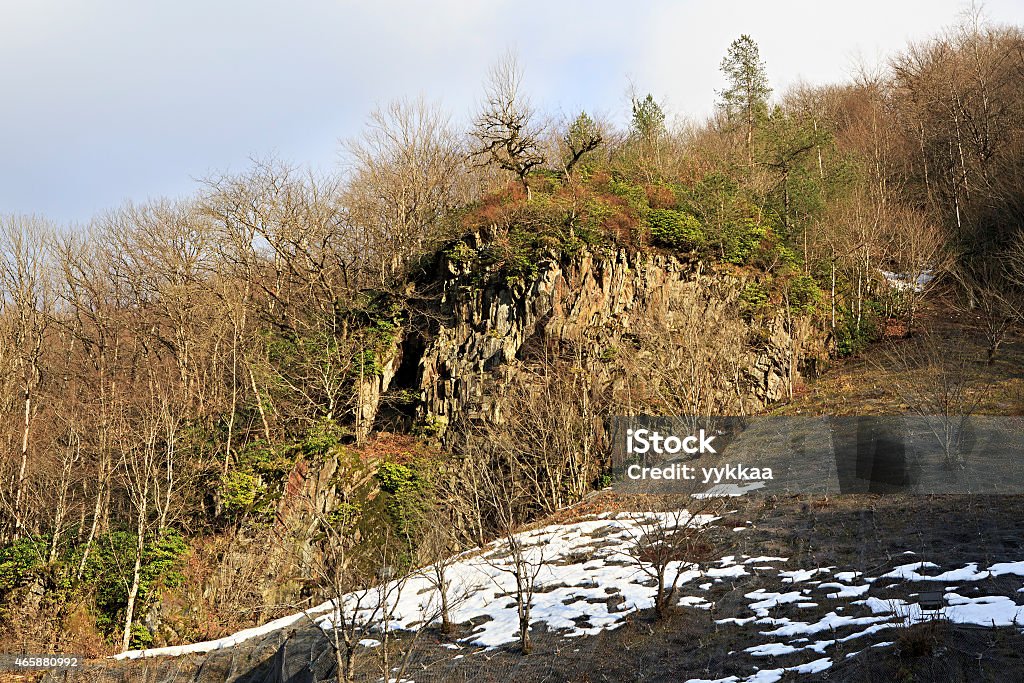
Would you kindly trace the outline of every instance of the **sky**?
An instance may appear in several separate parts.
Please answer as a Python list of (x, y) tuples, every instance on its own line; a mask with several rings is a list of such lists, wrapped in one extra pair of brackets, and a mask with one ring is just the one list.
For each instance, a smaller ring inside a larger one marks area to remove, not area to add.
[[(489, 65), (512, 49), (525, 70), (524, 86), (537, 107), (555, 116), (584, 110), (624, 124), (628, 119), (630, 91), (653, 94), (673, 117), (702, 117), (710, 112), (723, 82), (718, 66), (731, 41), (745, 32), (756, 40), (776, 92), (798, 82), (827, 83), (847, 79), (858, 63), (877, 64), (912, 40), (924, 39), (956, 21), (966, 6), (962, 0), (861, 0), (841, 3), (823, 0), (616, 0), (431, 0), (374, 0), (0, 0), (0, 213), (36, 213), (66, 224), (83, 224), (99, 212), (126, 202), (194, 193), (202, 177), (245, 170), (251, 158), (273, 157), (327, 171), (343, 164), (340, 141), (358, 134), (372, 108), (395, 98), (422, 95), (450, 110), (456, 120), (468, 120), (477, 103)], [(983, 7), (990, 21), (1024, 25), (1024, 1), (990, 0)]]

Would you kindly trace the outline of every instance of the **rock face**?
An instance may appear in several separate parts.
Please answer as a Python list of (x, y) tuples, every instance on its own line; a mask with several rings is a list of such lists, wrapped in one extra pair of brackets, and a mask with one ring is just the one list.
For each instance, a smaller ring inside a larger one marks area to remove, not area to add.
[[(818, 358), (825, 356), (821, 335), (815, 332), (806, 318), (777, 316), (750, 323), (741, 314), (740, 297), (750, 277), (735, 269), (712, 269), (699, 262), (689, 262), (663, 254), (619, 251), (608, 255), (585, 254), (569, 259), (548, 258), (537, 264), (536, 275), (531, 281), (479, 286), (478, 275), (452, 261), (443, 261), (444, 285), (443, 309), (449, 314), (421, 354), (415, 388), (419, 394), (418, 419), (443, 426), (460, 417), (486, 418), (495, 411), (495, 387), (513, 371), (530, 340), (570, 342), (595, 362), (612, 350), (629, 346), (623, 341), (662, 320), (669, 329), (688, 328), (693, 345), (707, 347), (725, 338), (742, 342), (745, 348), (735, 356), (732, 379), (717, 404), (740, 413), (755, 412), (784, 397), (804, 366), (814, 367)], [(672, 349), (668, 355), (682, 355), (686, 349)], [(665, 364), (670, 366), (675, 358), (665, 357)]]

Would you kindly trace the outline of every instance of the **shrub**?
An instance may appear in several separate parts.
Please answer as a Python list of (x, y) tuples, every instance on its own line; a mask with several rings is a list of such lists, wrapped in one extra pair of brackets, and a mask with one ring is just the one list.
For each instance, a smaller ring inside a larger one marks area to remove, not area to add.
[(315, 423), (307, 432), (305, 438), (294, 447), (303, 455), (308, 456), (324, 455), (333, 448), (340, 444), (346, 432), (334, 420), (323, 418)]
[(731, 225), (724, 233), (721, 238), (723, 260), (728, 263), (736, 265), (748, 264), (759, 248), (763, 239), (767, 236), (768, 232), (766, 227), (748, 218)]
[(607, 189), (613, 194), (624, 199), (632, 209), (642, 214), (650, 208), (647, 199), (647, 195), (643, 187), (619, 180), (613, 178), (608, 181)]
[(443, 252), (449, 261), (458, 264), (470, 264), (476, 259), (476, 251), (465, 242), (460, 240)]
[(239, 516), (255, 509), (257, 501), (261, 496), (265, 489), (258, 476), (246, 471), (238, 470), (231, 470), (223, 477), (221, 487), (221, 501), (226, 512), (232, 516)]
[(657, 244), (677, 249), (695, 249), (703, 246), (705, 239), (700, 223), (693, 215), (680, 211), (669, 209), (653, 209), (647, 212), (647, 222), (651, 233), (652, 241)]
[(582, 226), (590, 231), (592, 235), (590, 242), (600, 242), (602, 234), (622, 243), (631, 243), (634, 238), (634, 232), (639, 223), (639, 216), (643, 214), (622, 197), (614, 194), (604, 194), (589, 198), (584, 204), (582, 211)]
[(261, 440), (248, 443), (239, 453), (235, 465), (221, 481), (220, 495), (226, 516), (235, 522), (247, 518), (258, 524), (266, 524), (274, 521), (277, 505), (286, 479), (294, 465), (295, 459), (302, 451), (302, 444), (280, 447), (274, 447)]
[(416, 482), (416, 475), (413, 469), (408, 466), (391, 462), (384, 462), (379, 465), (376, 475), (381, 489), (388, 493), (394, 494), (404, 489), (415, 486)]
[(808, 314), (815, 312), (823, 299), (823, 293), (814, 279), (808, 275), (800, 275), (790, 281), (788, 286), (790, 307), (795, 313)]
[(43, 564), (47, 555), (49, 538), (45, 536), (31, 536), (22, 538), (6, 546), (0, 548), (0, 595), (3, 595), (23, 583), (32, 572)]
[(662, 184), (649, 185), (645, 188), (646, 198), (649, 205), (652, 209), (673, 209), (678, 208), (681, 202), (680, 198), (686, 193), (682, 188), (678, 186), (661, 183)]
[(840, 309), (840, 316), (836, 328), (836, 354), (841, 357), (854, 355), (860, 352), (872, 342), (878, 339), (880, 335), (877, 317), (867, 305), (863, 317), (859, 325), (857, 324), (856, 315), (848, 309)]
[(412, 539), (418, 536), (418, 530), (426, 519), (429, 502), (430, 484), (417, 467), (390, 462), (384, 462), (379, 465), (376, 476), (384, 496), (384, 505), (387, 515), (394, 527), (398, 537), (404, 539)]
[(767, 305), (770, 299), (768, 290), (765, 284), (755, 280), (753, 280), (745, 284), (738, 297), (740, 303), (742, 316), (749, 320), (762, 311)]
[[(83, 577), (84, 582), (93, 586), (95, 591), (96, 621), (98, 627), (108, 638), (118, 633), (124, 621), (129, 589), (132, 583), (137, 535), (126, 531), (113, 531), (97, 539), (94, 552), (90, 554)], [(183, 537), (174, 529), (167, 529), (161, 536), (148, 538), (143, 550), (136, 614), (139, 619), (144, 615), (162, 587), (178, 587), (184, 580), (181, 570), (188, 547)], [(152, 634), (139, 624), (133, 624), (130, 647), (144, 647), (152, 642)]]
[(131, 631), (129, 647), (133, 649), (144, 649), (150, 647), (153, 642), (153, 635), (147, 627), (138, 623), (134, 623), (131, 627)]

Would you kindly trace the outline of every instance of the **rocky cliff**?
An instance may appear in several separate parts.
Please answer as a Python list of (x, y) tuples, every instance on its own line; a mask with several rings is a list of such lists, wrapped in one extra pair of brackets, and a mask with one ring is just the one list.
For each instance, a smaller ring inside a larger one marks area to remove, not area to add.
[[(460, 418), (486, 419), (494, 415), (500, 402), (501, 386), (524, 360), (526, 349), (532, 344), (570, 344), (581, 353), (585, 363), (608, 383), (615, 383), (615, 371), (624, 369), (613, 357), (621, 352), (631, 355), (662, 354), (650, 362), (672, 368), (685, 360), (691, 367), (700, 361), (710, 365), (706, 370), (729, 375), (717, 378), (713, 394), (694, 407), (741, 413), (757, 412), (785, 396), (804, 371), (813, 370), (825, 355), (823, 336), (812, 327), (809, 318), (780, 311), (754, 318), (741, 300), (754, 275), (733, 267), (714, 267), (663, 253), (616, 251), (590, 252), (559, 258), (553, 252), (538, 259), (531, 278), (504, 279), (480, 270), (471, 258), (441, 257), (439, 277), (443, 288), (437, 320), (428, 334), (413, 336), (409, 330), (382, 365), (384, 371), (361, 392), (360, 420), (369, 430), (384, 394), (399, 392), (414, 393), (416, 421), (440, 429)], [(644, 347), (652, 329), (678, 333), (667, 346)], [(472, 253), (483, 247), (475, 236), (464, 242)]]

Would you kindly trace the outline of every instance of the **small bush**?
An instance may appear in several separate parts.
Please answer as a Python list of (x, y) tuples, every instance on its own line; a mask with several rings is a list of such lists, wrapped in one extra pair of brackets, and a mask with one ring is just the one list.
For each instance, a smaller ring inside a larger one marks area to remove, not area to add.
[(144, 649), (150, 647), (153, 643), (153, 635), (147, 627), (141, 624), (136, 623), (131, 626), (131, 631), (129, 647), (132, 649)]
[(460, 240), (444, 251), (445, 256), (452, 262), (458, 264), (470, 264), (476, 259), (476, 251), (465, 242)]
[(0, 595), (3, 595), (24, 582), (32, 573), (45, 562), (50, 538), (43, 536), (31, 536), (22, 538), (6, 546), (0, 548)]
[(297, 446), (298, 450), (304, 455), (309, 456), (323, 455), (339, 444), (346, 433), (335, 421), (328, 419), (321, 419), (310, 428), (305, 437)]
[(417, 479), (414, 470), (408, 466), (391, 462), (384, 462), (379, 465), (376, 475), (381, 489), (386, 492), (394, 494), (404, 489), (415, 486)]
[(238, 470), (231, 470), (223, 478), (221, 486), (221, 500), (226, 512), (233, 516), (243, 514), (255, 509), (257, 501), (263, 492), (264, 488), (258, 476), (246, 471)]
[(283, 490), (284, 484), (294, 465), (296, 457), (302, 452), (302, 445), (274, 447), (261, 440), (249, 443), (239, 453), (235, 464), (221, 480), (220, 497), (226, 518), (236, 522), (245, 519), (257, 524), (267, 524), (273, 522), (276, 514), (277, 503)]
[(608, 190), (613, 194), (626, 200), (631, 208), (640, 213), (646, 212), (649, 208), (646, 192), (643, 187), (615, 179), (609, 179), (607, 186)]
[(639, 224), (641, 212), (622, 197), (614, 194), (604, 194), (591, 197), (585, 202), (581, 212), (582, 216), (582, 226), (591, 234), (588, 243), (599, 243), (603, 241), (602, 236), (606, 236), (621, 243), (632, 243), (635, 230)]
[(647, 222), (650, 229), (652, 241), (657, 244), (677, 249), (695, 249), (704, 245), (705, 239), (700, 223), (693, 215), (680, 211), (669, 209), (651, 209), (647, 215)]
[(762, 241), (768, 234), (767, 228), (751, 219), (746, 219), (729, 227), (721, 237), (723, 261), (736, 265), (748, 264), (759, 249)]
[(794, 278), (789, 282), (788, 289), (790, 308), (795, 312), (802, 314), (810, 314), (815, 312), (823, 299), (822, 291), (814, 279), (807, 275), (801, 275)]
[(770, 299), (768, 289), (764, 283), (753, 280), (745, 284), (738, 297), (741, 307), (741, 311), (744, 317), (749, 320), (763, 311), (768, 304)]
[(877, 317), (866, 305), (862, 319), (858, 325), (855, 313), (847, 309), (840, 309), (841, 318), (837, 321), (836, 332), (836, 355), (843, 357), (855, 355), (865, 349), (871, 342), (876, 341), (880, 336), (880, 332)]
[(685, 190), (681, 187), (662, 183), (662, 184), (649, 185), (645, 189), (647, 201), (649, 205), (652, 209), (675, 209), (679, 207), (681, 203), (681, 197), (685, 194)]
[(385, 510), (399, 538), (408, 539), (416, 538), (420, 529), (427, 518), (431, 489), (430, 484), (417, 467), (390, 462), (383, 462), (378, 468), (376, 476), (384, 496), (384, 504)]
[[(97, 539), (94, 552), (90, 555), (83, 578), (84, 582), (93, 586), (95, 591), (96, 621), (98, 628), (108, 637), (117, 636), (125, 620), (129, 586), (131, 586), (137, 536), (127, 531), (114, 531)], [(143, 549), (139, 588), (135, 616), (142, 619), (162, 588), (175, 588), (185, 581), (181, 571), (188, 548), (186, 541), (177, 531), (168, 528), (162, 536), (148, 538)], [(144, 647), (152, 642), (152, 634), (139, 624), (133, 624), (130, 647)]]

